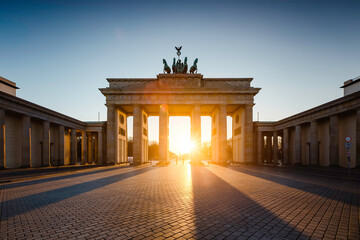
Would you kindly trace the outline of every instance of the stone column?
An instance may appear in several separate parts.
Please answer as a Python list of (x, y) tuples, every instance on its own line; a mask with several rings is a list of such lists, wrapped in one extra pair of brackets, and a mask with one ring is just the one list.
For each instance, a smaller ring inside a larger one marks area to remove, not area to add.
[(301, 125), (296, 125), (295, 128), (295, 163), (302, 163), (302, 140), (301, 138), (302, 134), (301, 130)]
[(169, 154), (169, 116), (168, 109), (167, 105), (160, 105), (159, 120), (159, 157), (160, 163), (164, 163), (168, 162)]
[(30, 117), (25, 115), (22, 118), (22, 162), (21, 166), (24, 167), (31, 167), (31, 137), (30, 133), (31, 129), (30, 130), (31, 121)]
[(283, 142), (282, 140), (283, 146), (283, 162), (287, 164), (289, 163), (289, 129), (287, 128), (286, 127), (283, 131)]
[(356, 144), (355, 148), (356, 152), (356, 167), (360, 167), (360, 110), (359, 108), (356, 112)]
[(90, 164), (93, 162), (93, 158), (92, 145), (92, 136), (91, 132), (88, 132), (86, 133), (87, 137), (87, 152), (88, 150), (87, 159), (87, 163)]
[(5, 131), (5, 110), (1, 109), (0, 110), (0, 169), (5, 168), (6, 164), (5, 148), (6, 144)]
[(106, 164), (114, 164), (117, 156), (115, 155), (116, 153), (116, 140), (117, 132), (115, 120), (115, 108), (112, 106), (107, 106), (107, 136), (106, 134), (107, 140), (106, 142), (107, 146), (107, 157)]
[(273, 133), (273, 163), (274, 165), (278, 165), (278, 133), (279, 132), (275, 131)]
[(87, 141), (86, 132), (84, 131), (81, 132), (82, 136), (82, 141), (81, 162), (82, 165), (85, 165), (87, 161)]
[(339, 129), (338, 116), (336, 115), (334, 115), (330, 117), (330, 154), (329, 152), (330, 158), (330, 165), (333, 166), (338, 166), (339, 164)]
[(272, 136), (271, 134), (267, 134), (266, 137), (266, 150), (267, 158), (266, 156), (267, 164), (272, 163), (272, 142), (271, 140)]
[(310, 164), (313, 165), (319, 165), (319, 157), (318, 138), (318, 125), (316, 120), (310, 123)]
[(58, 163), (60, 166), (64, 165), (64, 126), (60, 125), (59, 124), (58, 131)]
[(77, 148), (76, 135), (76, 131), (75, 129), (71, 129), (71, 158), (70, 163), (73, 165), (77, 163)]
[(257, 134), (257, 162), (259, 165), (263, 164), (263, 135), (261, 131), (258, 131)]
[(201, 162), (201, 153), (200, 155), (201, 149), (201, 110), (200, 105), (194, 105), (191, 115), (191, 141), (193, 145), (193, 147), (191, 151), (191, 163), (194, 164), (200, 164)]
[(142, 127), (143, 120), (142, 113), (142, 109), (139, 105), (135, 105), (134, 107), (133, 114), (133, 164), (138, 165), (142, 164), (143, 146), (143, 125)]
[(50, 164), (50, 123), (46, 121), (44, 121), (43, 124), (43, 131), (42, 148), (43, 148), (42, 155), (42, 161), (41, 165), (44, 166), (49, 166)]
[(98, 152), (97, 150), (98, 156), (98, 165), (103, 165), (103, 141), (102, 137), (103, 139), (102, 133), (100, 130), (98, 133)]
[(228, 159), (227, 152), (227, 114), (226, 105), (220, 105), (219, 108), (219, 155), (220, 153), (219, 160), (220, 164), (224, 164), (223, 165), (227, 164)]
[(246, 105), (245, 108), (245, 163), (250, 163), (254, 162), (253, 151), (253, 104), (249, 105)]

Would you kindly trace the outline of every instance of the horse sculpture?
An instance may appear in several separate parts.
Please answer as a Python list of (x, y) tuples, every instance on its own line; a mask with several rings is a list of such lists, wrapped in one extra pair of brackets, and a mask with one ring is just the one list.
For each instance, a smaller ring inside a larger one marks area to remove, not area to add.
[(184, 62), (183, 68), (182, 71), (183, 74), (186, 74), (188, 69), (187, 58), (188, 57), (185, 57)]
[(169, 66), (168, 67), (167, 63), (165, 59), (163, 59), (164, 69), (163, 68), (164, 73), (167, 72), (165, 73), (170, 74), (171, 70)]
[(196, 58), (191, 68), (190, 69), (189, 73), (192, 74), (194, 74), (196, 72), (197, 74), (197, 66), (198, 58)]
[(173, 58), (172, 70), (174, 74), (176, 71), (176, 63), (175, 65), (176, 60), (177, 59)]

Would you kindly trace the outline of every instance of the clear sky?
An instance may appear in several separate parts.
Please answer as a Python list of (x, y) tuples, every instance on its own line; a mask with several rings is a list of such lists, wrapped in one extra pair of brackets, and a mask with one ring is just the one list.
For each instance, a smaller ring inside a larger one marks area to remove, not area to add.
[(80, 1), (62, 1), (58, 0), (38, 1), (0, 0), (0, 75), (17, 83), (20, 88), (17, 96), (84, 121), (96, 120), (100, 111), (102, 121), (106, 119), (105, 97), (97, 90), (107, 86), (106, 77), (154, 77), (163, 70), (162, 58), (170, 61), (176, 54), (174, 46), (183, 45), (182, 57), (187, 56), (190, 62), (199, 57), (198, 70), (205, 77), (253, 77), (252, 86), (263, 88), (255, 98), (254, 121), (259, 111), (260, 120), (267, 121), (278, 120), (342, 96), (341, 86), (344, 81), (360, 75), (360, 16), (360, 1), (289, 0), (207, 1)]

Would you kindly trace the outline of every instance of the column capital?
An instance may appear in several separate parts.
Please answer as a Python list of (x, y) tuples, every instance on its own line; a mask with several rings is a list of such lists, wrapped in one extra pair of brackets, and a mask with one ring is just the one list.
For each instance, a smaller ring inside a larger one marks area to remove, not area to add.
[(252, 103), (250, 104), (245, 104), (243, 105), (247, 108), (251, 107), (252, 109), (255, 104), (253, 103)]

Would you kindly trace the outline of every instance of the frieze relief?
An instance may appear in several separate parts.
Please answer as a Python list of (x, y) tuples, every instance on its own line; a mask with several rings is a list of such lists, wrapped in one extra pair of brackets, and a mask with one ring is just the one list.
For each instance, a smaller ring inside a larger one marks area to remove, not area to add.
[(161, 78), (163, 79), (159, 79), (159, 86), (162, 88), (179, 88), (183, 89), (192, 88), (200, 88), (201, 86), (201, 79), (199, 78), (189, 78), (185, 79), (173, 78)]
[(157, 104), (161, 103), (166, 102), (166, 103), (173, 102), (172, 104), (177, 103), (196, 103), (202, 102), (205, 104), (215, 104), (221, 102), (243, 104), (249, 104), (253, 102), (253, 99), (251, 95), (210, 95), (212, 94), (206, 95), (192, 95), (187, 95), (107, 95), (107, 102), (112, 102), (115, 104)]

